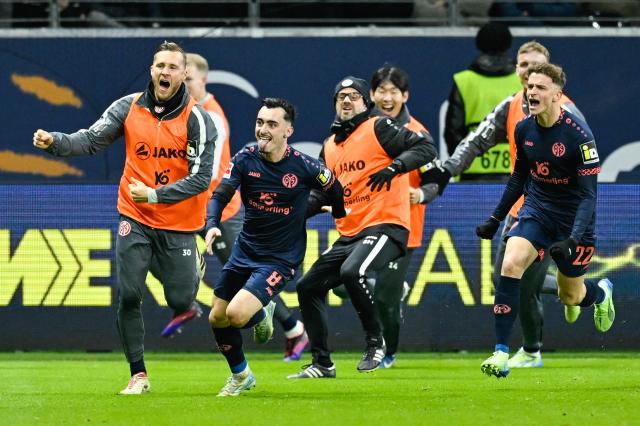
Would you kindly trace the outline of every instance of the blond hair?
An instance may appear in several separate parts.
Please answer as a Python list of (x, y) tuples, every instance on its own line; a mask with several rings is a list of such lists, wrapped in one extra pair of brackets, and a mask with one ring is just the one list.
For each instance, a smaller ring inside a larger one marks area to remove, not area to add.
[(537, 52), (543, 54), (546, 58), (548, 62), (550, 59), (550, 53), (547, 48), (540, 43), (534, 40), (522, 44), (518, 50), (517, 54), (518, 56), (525, 53), (533, 52)]
[(199, 71), (204, 73), (208, 73), (209, 69), (208, 61), (202, 56), (198, 54), (194, 53), (186, 53), (186, 61), (187, 65), (192, 64)]

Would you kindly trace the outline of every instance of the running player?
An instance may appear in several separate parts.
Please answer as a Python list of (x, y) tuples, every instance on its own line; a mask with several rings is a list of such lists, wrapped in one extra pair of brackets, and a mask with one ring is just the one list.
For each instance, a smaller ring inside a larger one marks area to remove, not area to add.
[(564, 304), (588, 307), (595, 304), (594, 317), (596, 329), (603, 333), (612, 326), (615, 316), (612, 294), (613, 285), (606, 277), (597, 282), (583, 279), (595, 250), (595, 212), (597, 193), (597, 176), (600, 166), (595, 140), (586, 122), (560, 106), (566, 78), (562, 68), (551, 64), (540, 64), (530, 68), (527, 88), (530, 116), (518, 123), (515, 130), (516, 158), (514, 169), (501, 200), (491, 217), (476, 229), (477, 235), (484, 239), (491, 239), (515, 202), (525, 193), (524, 205), (519, 212), (518, 224), (509, 231), (499, 282), (496, 287), (494, 311), (497, 343), (494, 354), (482, 363), (481, 370), (488, 375), (505, 378), (509, 372), (509, 337), (519, 310), (520, 280), (525, 270), (534, 262), (550, 254), (558, 268), (559, 297)]
[(239, 329), (254, 327), (254, 338), (259, 343), (268, 342), (273, 332), (272, 320), (274, 308), (272, 300), (294, 276), (303, 259), (306, 248), (306, 217), (310, 189), (316, 189), (327, 195), (334, 217), (339, 218), (345, 216), (342, 186), (329, 169), (319, 162), (291, 148), (286, 141), (294, 132), (295, 109), (287, 100), (267, 97), (263, 102), (256, 119), (255, 132), (258, 147), (248, 147), (236, 154), (209, 204), (207, 224), (206, 245), (210, 255), (215, 239), (221, 236), (220, 221), (222, 212), (239, 186), (245, 210), (243, 227), (214, 289), (213, 305), (209, 318), (219, 349), (228, 362), (232, 375), (217, 396), (235, 396), (255, 386), (255, 378), (246, 361), (242, 347), (242, 336)]
[(367, 280), (395, 259), (405, 254), (410, 225), (409, 180), (407, 173), (432, 160), (437, 153), (430, 135), (415, 133), (398, 124), (391, 118), (372, 115), (372, 104), (367, 81), (348, 75), (335, 86), (333, 100), (336, 118), (331, 128), (332, 134), (324, 143), (321, 157), (332, 170), (345, 188), (345, 205), (351, 209), (349, 215), (335, 222), (340, 236), (330, 249), (324, 252), (299, 282), (297, 288), (303, 318), (311, 342), (312, 364), (298, 373), (287, 377), (294, 379), (336, 377), (336, 369), (330, 357), (325, 299), (329, 290), (344, 283), (364, 329), (366, 348), (357, 368), (361, 373), (376, 370), (385, 355), (386, 349), (379, 318)]

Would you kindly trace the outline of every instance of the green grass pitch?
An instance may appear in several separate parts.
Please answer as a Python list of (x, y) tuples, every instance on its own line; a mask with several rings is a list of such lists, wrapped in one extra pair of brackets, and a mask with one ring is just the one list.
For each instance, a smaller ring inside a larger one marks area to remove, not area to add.
[(152, 386), (151, 393), (140, 396), (121, 396), (115, 395), (128, 381), (128, 367), (121, 354), (47, 353), (0, 353), (0, 425), (271, 425), (275, 426), (354, 425), (518, 425), (640, 425), (640, 360), (637, 353), (590, 353), (566, 352), (543, 354), (544, 368), (512, 371), (507, 379), (485, 377), (480, 371), (480, 363), (489, 353), (462, 354), (400, 353), (396, 367), (365, 374), (355, 371), (360, 354), (335, 354), (338, 379), (286, 380), (286, 375), (298, 371), (305, 362), (283, 363), (279, 353), (248, 353), (249, 362), (257, 378), (257, 387), (238, 397), (216, 398), (216, 393), (224, 384), (229, 371), (218, 353), (147, 353), (146, 361)]

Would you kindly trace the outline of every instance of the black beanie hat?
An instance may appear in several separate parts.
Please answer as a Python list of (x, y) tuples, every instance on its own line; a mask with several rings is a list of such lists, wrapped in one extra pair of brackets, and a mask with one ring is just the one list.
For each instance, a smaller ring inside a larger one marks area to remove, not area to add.
[(475, 39), (476, 46), (482, 53), (498, 53), (507, 51), (511, 47), (512, 41), (512, 36), (507, 25), (499, 22), (489, 22), (481, 27), (478, 32)]
[(362, 96), (364, 100), (367, 107), (369, 108), (372, 104), (369, 91), (369, 86), (366, 80), (352, 76), (347, 76), (340, 80), (340, 81), (335, 87), (333, 100), (334, 98), (334, 105), (338, 94), (342, 89), (347, 88), (353, 88), (359, 92)]

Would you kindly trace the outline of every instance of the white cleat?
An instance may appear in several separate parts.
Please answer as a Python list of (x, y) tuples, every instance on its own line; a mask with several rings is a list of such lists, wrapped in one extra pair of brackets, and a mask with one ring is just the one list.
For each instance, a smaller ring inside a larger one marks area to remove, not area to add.
[(150, 392), (150, 388), (151, 388), (149, 380), (145, 372), (141, 372), (132, 376), (126, 388), (119, 392), (120, 395), (137, 395), (144, 394)]
[(521, 347), (515, 355), (508, 360), (507, 365), (510, 368), (537, 368), (542, 367), (542, 358), (540, 352), (532, 353), (527, 352)]
[(232, 374), (227, 380), (226, 384), (220, 391), (217, 395), (218, 397), (237, 396), (244, 391), (252, 389), (256, 384), (256, 380), (251, 370), (247, 367), (243, 372), (236, 374)]

